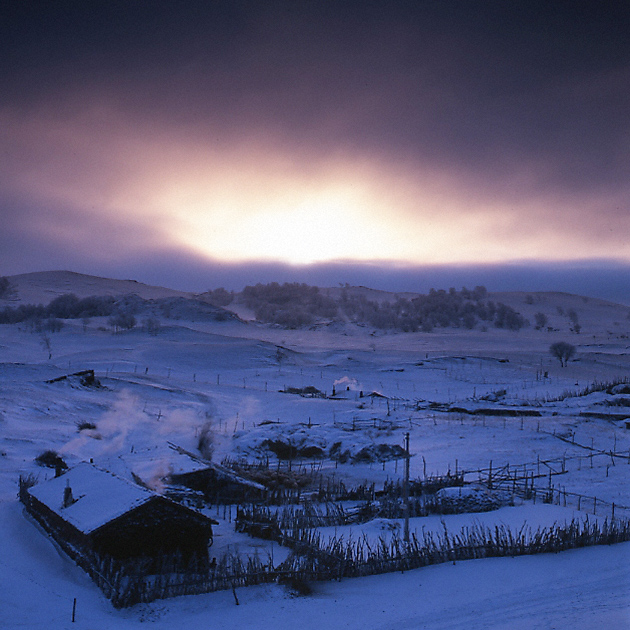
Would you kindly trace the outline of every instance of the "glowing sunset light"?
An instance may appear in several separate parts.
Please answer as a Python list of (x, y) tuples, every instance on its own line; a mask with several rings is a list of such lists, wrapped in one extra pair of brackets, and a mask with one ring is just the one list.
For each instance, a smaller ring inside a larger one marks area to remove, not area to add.
[[(517, 174), (514, 186), (489, 196), (478, 185), (461, 177), (420, 165), (381, 162), (347, 154), (342, 157), (309, 156), (283, 148), (240, 145), (218, 153), (178, 144), (160, 146), (150, 154), (161, 156), (127, 174), (129, 185), (109, 195), (114, 202), (111, 212), (120, 211), (159, 228), (167, 238), (210, 258), (228, 261), (277, 260), (293, 264), (307, 264), (334, 260), (395, 261), (406, 264), (430, 264), (472, 262), (492, 263), (504, 260), (526, 259), (573, 260), (578, 253), (586, 257), (604, 257), (613, 246), (618, 256), (630, 258), (630, 245), (623, 236), (625, 229), (605, 230), (595, 240), (585, 228), (580, 217), (596, 214), (605, 226), (607, 210), (620, 200), (611, 195), (597, 213), (592, 206), (602, 200), (598, 197), (546, 194), (526, 195), (527, 186)], [(630, 215), (616, 218), (618, 226), (630, 227)], [(178, 155), (193, 156), (182, 165)], [(138, 155), (146, 154), (139, 139)]]
[(187, 265), (195, 265), (200, 278), (222, 266), (241, 266), (243, 282), (262, 264), (313, 268), (332, 263), (382, 265), (382, 269), (422, 266), (510, 265), (518, 260), (546, 264), (605, 260), (630, 266), (630, 179), (628, 153), (630, 94), (630, 10), (614, 3), (586, 3), (577, 8), (507, 3), (433, 3), (390, 2), (386, 12), (376, 3), (319, 3), (189, 2), (175, 10), (171, 3), (90, 3), (65, 10), (55, 2), (33, 11), (18, 2), (0, 26), (2, 96), (0, 100), (0, 275), (59, 267), (128, 276), (137, 273), (188, 280)]
[(353, 173), (352, 168), (338, 164), (325, 168), (323, 173), (269, 172), (263, 159), (242, 169), (235, 164), (230, 172), (219, 170), (221, 174), (213, 179), (212, 185), (177, 184), (171, 194), (157, 192), (155, 202), (161, 212), (173, 219), (172, 234), (181, 242), (207, 255), (230, 261), (255, 260), (279, 260), (294, 264), (303, 264), (342, 259), (396, 259), (406, 247), (406, 238), (398, 223), (390, 219), (399, 213), (382, 193), (373, 190), (374, 186), (365, 175), (363, 166)]
[[(39, 136), (36, 148), (5, 130), (8, 151), (33, 153), (30, 169), (15, 171), (4, 187), (36, 200), (52, 200), (87, 220), (116, 222), (120, 236), (117, 252), (125, 251), (125, 226), (135, 225), (132, 247), (152, 249), (164, 242), (210, 259), (229, 262), (274, 261), (302, 265), (340, 260), (397, 262), (401, 264), (491, 263), (521, 259), (573, 260), (577, 257), (605, 257), (613, 247), (617, 257), (630, 259), (630, 245), (623, 235), (630, 232), (630, 215), (606, 214), (623, 200), (622, 194), (576, 196), (535, 190), (537, 175), (527, 164), (492, 189), (462, 173), (439, 170), (430, 163), (340, 152), (330, 155), (278, 144), (269, 138), (204, 143), (165, 125), (159, 135), (110, 111), (115, 132), (104, 136), (94, 133), (94, 122), (104, 114), (84, 112), (80, 122), (51, 120), (48, 126), (14, 117), (29, 138)], [(82, 223), (48, 216), (38, 227), (61, 242), (83, 243), (93, 238)], [(98, 242), (86, 248), (106, 259), (116, 255)], [(586, 229), (593, 216), (599, 220)], [(138, 229), (146, 233), (138, 242)]]

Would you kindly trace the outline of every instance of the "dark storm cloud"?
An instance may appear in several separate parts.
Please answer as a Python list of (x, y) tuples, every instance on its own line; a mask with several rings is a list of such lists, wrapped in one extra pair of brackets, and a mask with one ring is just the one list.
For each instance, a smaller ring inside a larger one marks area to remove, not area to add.
[(261, 128), (325, 152), (339, 144), (446, 164), (496, 181), (525, 160), (537, 171), (538, 185), (587, 188), (620, 184), (627, 179), (630, 90), (629, 4), (621, 2), (342, 2), (175, 2), (15, 3), (2, 27), (4, 103), (27, 107), (44, 102), (52, 108), (62, 106), (68, 95), (82, 92), (87, 86), (115, 98), (121, 107), (140, 116), (154, 115), (182, 125), (217, 123), (237, 133)]
[(0, 214), (2, 218), (2, 228), (0, 232), (0, 275), (16, 274), (36, 270), (66, 268), (80, 270), (89, 265), (96, 269), (98, 265), (119, 264), (132, 258), (150, 257), (158, 260), (163, 247), (159, 233), (139, 224), (132, 219), (113, 221), (50, 202), (44, 208), (36, 207), (20, 199), (3, 196), (0, 200)]
[[(578, 290), (580, 278), (590, 294), (624, 295), (625, 263), (539, 264), (433, 268), (359, 264), (294, 267), (281, 264), (227, 265), (170, 243), (163, 228), (111, 203), (112, 189), (134, 178), (133, 160), (158, 167), (163, 148), (146, 137), (191, 138), (200, 145), (207, 141), (222, 160), (221, 148), (252, 138), (271, 138), (303, 167), (318, 157), (343, 153), (398, 167), (422, 189), (426, 167), (454, 182), (456, 204), (447, 198), (439, 215), (465, 218), (485, 207), (507, 220), (488, 226), (489, 242), (516, 243), (518, 233), (550, 232), (557, 243), (571, 238), (576, 259), (587, 240), (604, 243), (612, 259), (620, 255), (629, 216), (630, 148), (630, 5), (626, 2), (481, 2), (437, 0), (406, 2), (292, 1), (134, 2), (110, 0), (101, 2), (12, 2), (0, 7), (0, 122), (12, 127), (0, 132), (0, 274), (64, 267), (202, 290), (223, 284), (237, 287), (257, 281), (351, 282), (411, 290), (416, 278), (434, 278), (433, 286), (486, 284), (492, 289), (517, 287)], [(176, 144), (158, 175), (163, 178), (180, 150)], [(123, 140), (137, 130), (141, 141), (127, 148)], [(391, 210), (392, 222), (416, 208)], [(90, 214), (91, 203), (101, 203), (107, 210)], [(187, 170), (192, 158), (181, 159)]]

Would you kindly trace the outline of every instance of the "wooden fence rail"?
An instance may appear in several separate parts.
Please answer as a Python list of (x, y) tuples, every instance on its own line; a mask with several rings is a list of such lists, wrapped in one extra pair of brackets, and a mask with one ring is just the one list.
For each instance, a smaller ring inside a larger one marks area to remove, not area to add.
[(505, 526), (489, 528), (478, 524), (454, 534), (445, 531), (440, 534), (424, 532), (422, 538), (413, 534), (408, 543), (396, 536), (387, 541), (382, 538), (372, 543), (366, 537), (351, 541), (335, 537), (326, 541), (314, 530), (303, 529), (287, 541), (292, 550), (287, 560), (277, 567), (250, 558), (245, 562), (233, 556), (230, 562), (223, 562), (206, 575), (193, 580), (190, 575), (164, 575), (152, 580), (145, 577), (129, 577), (124, 591), (118, 593), (114, 604), (120, 606), (178, 595), (195, 594), (291, 579), (300, 581), (338, 579), (414, 569), (434, 564), (461, 560), (557, 552), (580, 547), (630, 541), (630, 521), (623, 519), (591, 521), (587, 518), (563, 525), (533, 530), (525, 526), (515, 531)]

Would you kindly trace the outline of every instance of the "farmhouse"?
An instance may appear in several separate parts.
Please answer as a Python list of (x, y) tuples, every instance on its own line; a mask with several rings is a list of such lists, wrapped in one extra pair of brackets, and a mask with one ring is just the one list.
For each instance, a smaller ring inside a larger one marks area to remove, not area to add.
[(178, 446), (169, 443), (170, 447), (176, 456), (170, 459), (171, 472), (168, 479), (169, 483), (180, 485), (203, 493), (206, 499), (215, 503), (246, 502), (255, 502), (267, 499), (268, 491), (264, 485), (243, 477), (226, 467), (203, 459)]
[(201, 562), (208, 562), (208, 547), (212, 541), (212, 524), (216, 522), (199, 513), (151, 491), (87, 463), (81, 463), (64, 474), (46, 482), (30, 487), (20, 487), (20, 498), (27, 510), (61, 546), (68, 553), (89, 571), (90, 566), (106, 557), (125, 564), (142, 559), (148, 571), (164, 556), (181, 558), (182, 566), (194, 557)]

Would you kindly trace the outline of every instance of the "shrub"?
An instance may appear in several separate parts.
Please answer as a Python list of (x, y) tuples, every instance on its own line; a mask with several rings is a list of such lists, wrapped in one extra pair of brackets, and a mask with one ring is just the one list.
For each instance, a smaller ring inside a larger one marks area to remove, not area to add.
[(279, 579), (279, 583), (284, 585), (287, 589), (292, 597), (304, 596), (308, 596), (312, 594), (312, 588), (309, 582), (304, 578), (296, 574), (288, 576), (284, 576)]
[(89, 421), (79, 421), (76, 423), (77, 429), (79, 432), (85, 430), (96, 430), (98, 426), (94, 423)]
[(143, 322), (143, 331), (147, 332), (150, 336), (157, 336), (161, 328), (161, 323), (157, 318), (153, 317), (148, 317)]
[(47, 450), (38, 455), (35, 459), (35, 461), (39, 466), (62, 470), (66, 470), (68, 467), (63, 459), (56, 451), (52, 450)]
[(38, 477), (32, 474), (24, 475), (21, 474), (19, 477), (19, 488), (18, 495), (20, 500), (24, 503), (26, 503), (28, 499), (26, 493), (30, 488), (35, 486), (38, 482)]

